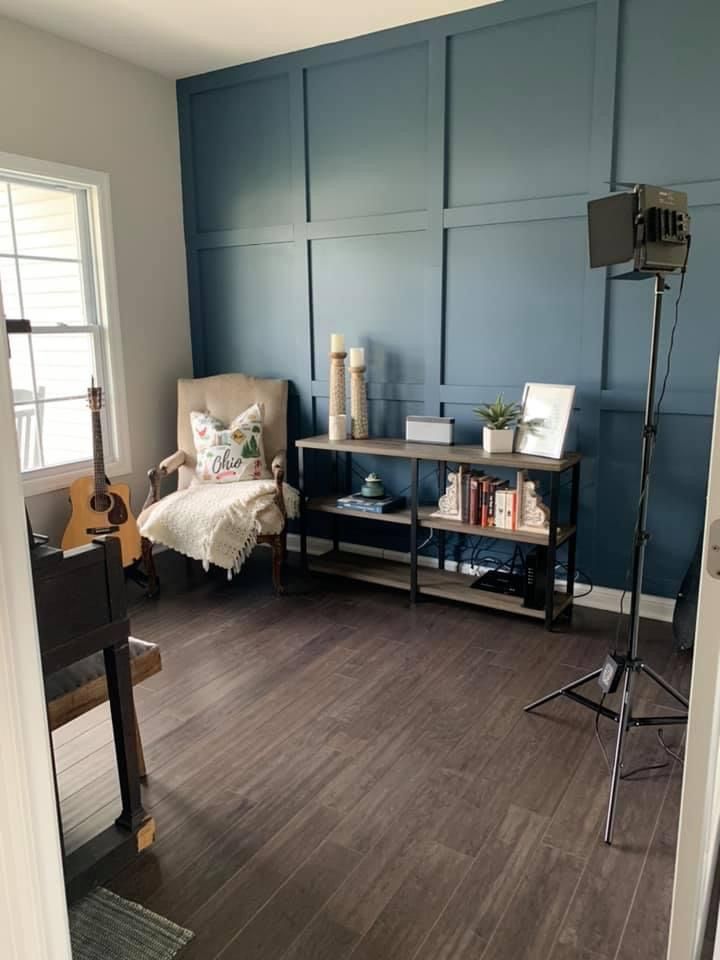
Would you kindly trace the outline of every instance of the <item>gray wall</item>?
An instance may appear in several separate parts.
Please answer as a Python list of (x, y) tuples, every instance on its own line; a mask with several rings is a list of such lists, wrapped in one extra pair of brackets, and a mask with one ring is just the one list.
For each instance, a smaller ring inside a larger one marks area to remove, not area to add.
[[(480, 439), (471, 406), (502, 392), (516, 398), (527, 379), (578, 384), (570, 444), (584, 453), (580, 549), (582, 565), (598, 584), (622, 586), (636, 501), (651, 299), (651, 284), (612, 284), (586, 264), (586, 200), (607, 193), (611, 181), (636, 180), (687, 187), (692, 205), (694, 246), (658, 450), (653, 488), (647, 592), (674, 595), (700, 532), (708, 462), (712, 399), (720, 338), (714, 290), (715, 229), (720, 228), (720, 125), (718, 119), (720, 9), (714, 0), (507, 0), (502, 4), (181, 81), (178, 85), (194, 362), (197, 374), (234, 370), (290, 378), (297, 396), (296, 431), (326, 431), (328, 334), (335, 330), (368, 349), (371, 432), (398, 435), (407, 414), (455, 415), (460, 440)], [(407, 482), (403, 473), (388, 473), (397, 490)], [(662, 339), (666, 349), (671, 318), (668, 310)]]
[[(131, 483), (134, 510), (139, 511), (146, 493), (146, 469), (175, 448), (175, 380), (191, 372), (186, 279), (183, 244), (178, 136), (174, 85), (172, 81), (99, 52), (0, 17), (0, 151), (108, 172), (110, 179), (119, 302), (127, 392), (132, 474), (124, 479)], [(30, 497), (27, 504), (35, 529), (59, 540), (69, 515), (66, 490)]]

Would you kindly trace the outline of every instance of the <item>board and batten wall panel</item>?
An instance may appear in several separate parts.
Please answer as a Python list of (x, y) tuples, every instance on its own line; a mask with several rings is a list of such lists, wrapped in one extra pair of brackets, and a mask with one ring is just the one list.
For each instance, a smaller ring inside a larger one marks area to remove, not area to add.
[[(287, 322), (292, 315), (292, 252), (290, 243), (215, 248), (201, 251), (199, 258), (200, 283), (206, 311), (206, 373), (210, 375), (247, 366), (258, 376), (287, 378), (291, 372), (293, 381), (304, 373), (296, 358), (301, 356), (306, 332)], [(235, 321), (238, 315), (250, 318), (258, 318), (258, 322), (239, 324)]]
[(291, 220), (289, 94), (288, 76), (280, 75), (249, 83), (225, 87), (198, 95), (192, 100), (193, 152), (195, 179), (195, 212), (197, 229), (202, 232), (282, 224)]
[(310, 68), (305, 76), (309, 206), (310, 218), (314, 221), (418, 210), (425, 207), (427, 123), (427, 50), (425, 44), (359, 57)]
[[(419, 333), (423, 309), (423, 277), (425, 238), (422, 231), (381, 235), (316, 240), (311, 243), (312, 296), (314, 340), (313, 344), (314, 376), (316, 380), (327, 381), (329, 376), (328, 347), (331, 333), (341, 328), (346, 338), (346, 344), (364, 346), (374, 382), (417, 384), (424, 380), (424, 345)], [(416, 328), (408, 330), (405, 319), (415, 317)]]
[(445, 359), (444, 383), (450, 385), (482, 385), (486, 389), (509, 384), (521, 384), (529, 380), (554, 383), (577, 382), (579, 360), (585, 272), (585, 220), (578, 218), (495, 224), (449, 229), (447, 235), (446, 298), (444, 355)]
[[(345, 332), (347, 345), (366, 346), (371, 429), (377, 435), (401, 435), (407, 413), (456, 416), (459, 440), (479, 440), (480, 430), (471, 408), (498, 393), (518, 397), (526, 380), (576, 383), (578, 395), (568, 442), (584, 453), (580, 530), (580, 564), (598, 584), (623, 586), (637, 489), (642, 406), (647, 367), (651, 285), (613, 282), (587, 265), (586, 202), (621, 180), (666, 183), (688, 189), (692, 206), (694, 244), (655, 464), (646, 592), (674, 595), (701, 529), (713, 393), (720, 333), (713, 289), (714, 238), (720, 225), (720, 126), (714, 91), (720, 88), (720, 64), (713, 41), (720, 33), (720, 8), (709, 0), (505, 0), (495, 5), (183, 80), (178, 87), (194, 359), (197, 374), (234, 370), (289, 378), (298, 405), (292, 433), (324, 432), (327, 418), (329, 333)], [(381, 463), (383, 475), (398, 493), (408, 484), (406, 466)], [(667, 297), (662, 349), (667, 348), (678, 281), (673, 276)], [(449, 540), (453, 558), (469, 555), (469, 545)], [(367, 523), (357, 538), (377, 540), (376, 528)], [(425, 473), (421, 488), (431, 496), (433, 477)], [(663, 23), (648, 43), (647, 23)], [(398, 532), (382, 531), (395, 548)]]
[(588, 181), (594, 63), (594, 5), (588, 5), (511, 22), (450, 37), (448, 53), (448, 201), (454, 206), (586, 193)]

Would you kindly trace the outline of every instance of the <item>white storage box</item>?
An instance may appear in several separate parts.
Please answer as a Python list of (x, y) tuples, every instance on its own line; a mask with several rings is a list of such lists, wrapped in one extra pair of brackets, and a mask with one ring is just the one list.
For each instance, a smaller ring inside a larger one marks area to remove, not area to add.
[(416, 442), (452, 445), (454, 441), (454, 428), (455, 418), (408, 416), (406, 420), (406, 440), (410, 442)]

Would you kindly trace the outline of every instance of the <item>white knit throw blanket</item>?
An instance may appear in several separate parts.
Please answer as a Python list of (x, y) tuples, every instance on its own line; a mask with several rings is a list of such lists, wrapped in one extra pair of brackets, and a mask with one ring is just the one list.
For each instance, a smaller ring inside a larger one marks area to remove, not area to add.
[[(141, 521), (140, 534), (153, 542), (160, 543), (189, 557), (201, 560), (206, 571), (212, 563), (226, 569), (229, 577), (238, 572), (256, 544), (258, 535), (278, 533), (282, 530), (282, 516), (275, 500), (276, 487), (272, 479), (223, 483), (195, 483), (160, 500)], [(284, 483), (284, 497), (288, 518), (297, 517), (299, 510), (299, 494), (294, 488)]]

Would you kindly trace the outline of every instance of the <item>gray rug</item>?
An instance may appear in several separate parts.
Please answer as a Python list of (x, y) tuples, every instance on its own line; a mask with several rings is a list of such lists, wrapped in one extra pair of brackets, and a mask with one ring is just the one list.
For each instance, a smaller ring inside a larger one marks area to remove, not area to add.
[(98, 888), (70, 908), (70, 924), (73, 960), (172, 960), (195, 935), (190, 931), (185, 929), (131, 901), (126, 900), (103, 888)]

